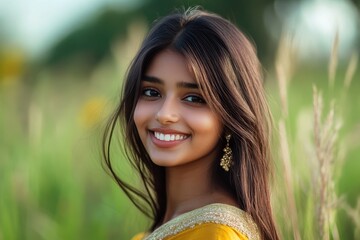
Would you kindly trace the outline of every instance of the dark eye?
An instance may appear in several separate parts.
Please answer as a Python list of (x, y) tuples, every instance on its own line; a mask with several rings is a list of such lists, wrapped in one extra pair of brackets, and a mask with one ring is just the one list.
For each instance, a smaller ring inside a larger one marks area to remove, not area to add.
[(190, 95), (184, 98), (184, 100), (188, 102), (201, 104), (205, 104), (206, 103), (204, 99), (202, 97), (194, 95)]
[(147, 88), (142, 90), (142, 95), (148, 97), (161, 97), (159, 92), (154, 89), (150, 88)]

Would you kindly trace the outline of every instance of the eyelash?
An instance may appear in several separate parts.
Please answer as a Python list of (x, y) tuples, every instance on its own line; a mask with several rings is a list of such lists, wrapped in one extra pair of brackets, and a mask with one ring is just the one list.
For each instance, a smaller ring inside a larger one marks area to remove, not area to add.
[[(156, 90), (152, 88), (144, 88), (142, 91), (142, 95), (149, 98), (160, 97), (161, 97), (160, 93)], [(155, 96), (150, 94), (150, 90), (152, 93), (156, 92), (154, 93), (158, 96)], [(149, 95), (145, 93), (148, 92), (149, 92)]]
[(187, 101), (189, 102), (197, 104), (206, 104), (205, 100), (201, 97), (196, 95), (189, 95), (184, 98), (185, 99), (190, 98), (194, 98), (197, 100)]
[[(144, 88), (142, 91), (142, 96), (147, 98), (150, 100), (156, 100), (156, 99), (161, 97), (161, 94), (156, 89), (150, 88)], [(189, 103), (196, 104), (206, 104), (206, 101), (200, 96), (193, 94), (194, 95), (189, 95), (185, 96), (182, 100)], [(155, 95), (151, 95), (152, 92)], [(190, 100), (188, 99), (192, 99), (193, 100)]]

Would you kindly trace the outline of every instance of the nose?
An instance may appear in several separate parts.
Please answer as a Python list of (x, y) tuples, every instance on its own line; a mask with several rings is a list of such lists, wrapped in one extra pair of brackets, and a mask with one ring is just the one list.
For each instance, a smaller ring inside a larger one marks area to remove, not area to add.
[(170, 98), (172, 97), (166, 97), (168, 98), (164, 98), (164, 100), (161, 105), (157, 113), (156, 114), (156, 119), (160, 124), (165, 125), (166, 125), (177, 122), (179, 119), (179, 111), (178, 107), (176, 103), (176, 99)]

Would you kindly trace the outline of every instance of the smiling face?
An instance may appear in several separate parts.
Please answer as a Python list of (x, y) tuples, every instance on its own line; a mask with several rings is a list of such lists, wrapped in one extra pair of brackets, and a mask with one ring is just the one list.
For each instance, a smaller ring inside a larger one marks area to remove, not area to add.
[(214, 161), (217, 155), (218, 144), (222, 130), (222, 124), (218, 116), (209, 108), (201, 94), (193, 75), (189, 70), (183, 56), (171, 50), (164, 50), (155, 56), (146, 71), (142, 79), (140, 94), (135, 110), (134, 119), (139, 135), (144, 146), (153, 162), (157, 165), (167, 167), (172, 167), (197, 162), (210, 161)]

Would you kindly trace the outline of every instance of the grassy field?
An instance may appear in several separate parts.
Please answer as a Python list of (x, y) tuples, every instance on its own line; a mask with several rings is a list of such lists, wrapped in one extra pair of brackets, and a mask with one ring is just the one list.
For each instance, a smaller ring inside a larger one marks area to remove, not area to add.
[[(359, 237), (359, 225), (360, 207), (359, 203), (360, 191), (360, 182), (356, 180), (360, 167), (359, 157), (360, 153), (359, 143), (360, 137), (360, 97), (357, 92), (360, 87), (359, 74), (355, 75), (351, 87), (347, 89), (344, 84), (345, 69), (337, 72), (335, 85), (331, 88), (329, 85), (326, 66), (315, 69), (299, 69), (288, 84), (287, 95), (288, 115), (283, 117), (280, 94), (272, 80), (268, 86), (268, 91), (271, 105), (274, 116), (275, 134), (275, 146), (274, 150), (275, 162), (274, 206), (278, 215), (278, 220), (281, 230), (284, 239), (355, 239)], [(318, 131), (314, 130), (314, 93), (314, 85), (321, 97), (323, 107)], [(287, 142), (285, 153), (281, 141), (281, 127), (279, 123), (282, 119)], [(330, 220), (321, 223), (327, 226), (321, 226), (320, 210), (325, 211), (323, 215)], [(294, 205), (289, 204), (289, 194), (294, 196)], [(320, 138), (322, 145), (318, 146), (316, 142), (316, 138)], [(349, 205), (354, 209), (350, 211), (344, 211)], [(283, 162), (284, 154), (288, 162), (288, 166)], [(286, 183), (291, 185), (288, 193)], [(321, 199), (322, 192), (327, 199)], [(294, 222), (298, 230), (294, 230)], [(319, 156), (325, 162), (321, 163)], [(320, 232), (326, 233), (324, 237)]]
[[(84, 79), (71, 72), (60, 74), (45, 70), (37, 75), (33, 85), (29, 85), (20, 76), (0, 80), (0, 177), (0, 240), (27, 239), (127, 239), (148, 226), (148, 222), (130, 203), (102, 169), (100, 153), (101, 127), (109, 111), (116, 104), (123, 74), (116, 61), (110, 59), (102, 63)], [(338, 136), (334, 144), (334, 174), (331, 179), (334, 191), (341, 201), (332, 203), (336, 211), (334, 218), (341, 239), (355, 239), (356, 224), (345, 210), (346, 206), (355, 207), (360, 195), (360, 182), (358, 178), (360, 167), (360, 93), (360, 77), (358, 71), (349, 89), (342, 86), (346, 68), (337, 71), (334, 87), (329, 87), (326, 66), (312, 69), (297, 69), (288, 85), (287, 97), (288, 114), (284, 121), (288, 146), (292, 185), (290, 190), (294, 195), (297, 230), (289, 222), (289, 212), (282, 211), (289, 201), (284, 180), (284, 167), (281, 159), (282, 151), (278, 146), (278, 133), (281, 127), (278, 123), (282, 117), (281, 101), (275, 75), (270, 70), (267, 76), (267, 89), (275, 123), (274, 153), (276, 164), (274, 191), (274, 206), (282, 234), (284, 239), (295, 239), (294, 232), (298, 231), (302, 239), (315, 239), (319, 231), (318, 213), (316, 209), (317, 198), (313, 180), (315, 147), (313, 129), (313, 83), (323, 93), (324, 117), (329, 112), (331, 99), (335, 99), (334, 118), (342, 123)], [(130, 180), (135, 179), (120, 152), (115, 152), (118, 163), (118, 169)]]

